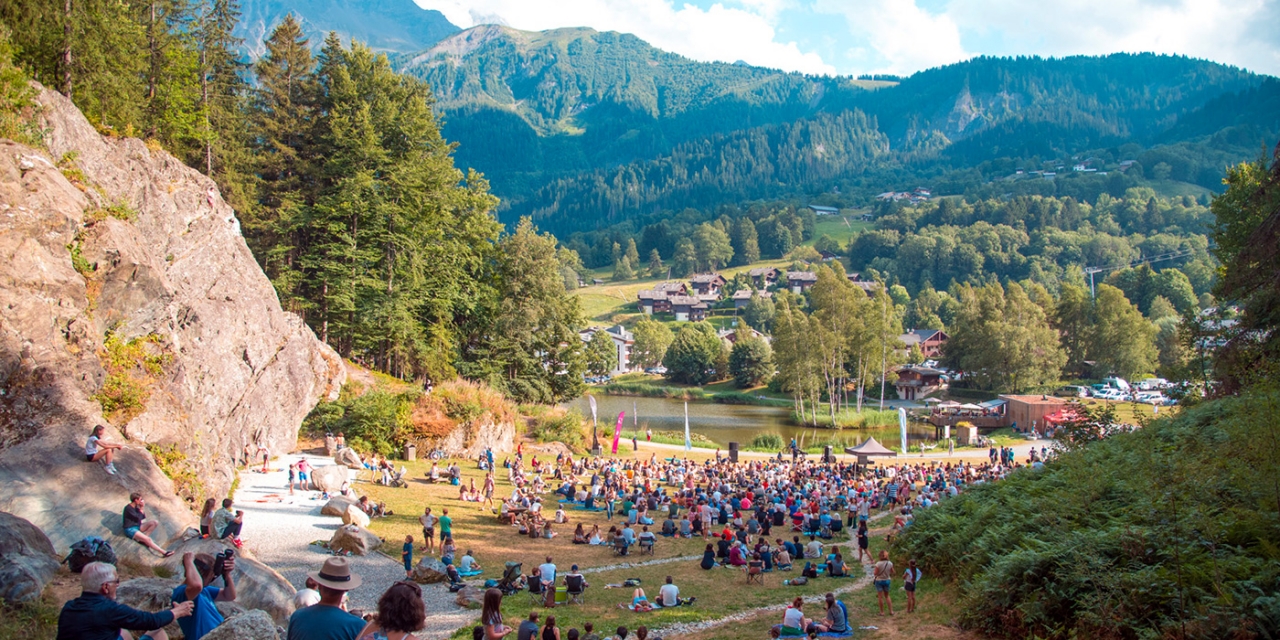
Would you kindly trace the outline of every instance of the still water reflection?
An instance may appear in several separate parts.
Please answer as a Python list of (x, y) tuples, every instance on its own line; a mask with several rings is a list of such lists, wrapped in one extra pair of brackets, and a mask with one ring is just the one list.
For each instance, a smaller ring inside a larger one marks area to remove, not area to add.
[[(773, 433), (780, 435), (785, 441), (793, 437), (809, 442), (836, 439), (848, 446), (855, 445), (872, 436), (887, 447), (899, 449), (901, 441), (898, 427), (834, 431), (823, 429), (806, 429), (790, 424), (790, 408), (717, 404), (708, 402), (689, 402), (688, 409), (690, 432), (704, 435), (720, 446), (727, 447), (727, 442), (736, 441), (745, 446), (758, 434)], [(624, 430), (652, 428), (654, 432), (669, 431), (684, 433), (684, 402), (674, 399), (597, 395), (599, 425), (603, 431), (611, 431), (619, 412), (626, 412)], [(909, 422), (908, 437), (912, 444), (934, 438), (933, 427)], [(586, 396), (567, 404), (590, 419), (590, 408)]]

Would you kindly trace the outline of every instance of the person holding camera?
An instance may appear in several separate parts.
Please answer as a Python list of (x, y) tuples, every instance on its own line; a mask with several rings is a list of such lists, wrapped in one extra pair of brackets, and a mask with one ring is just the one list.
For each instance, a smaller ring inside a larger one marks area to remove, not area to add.
[[(179, 603), (190, 601), (194, 603), (192, 615), (178, 620), (179, 625), (188, 640), (199, 640), (225, 620), (216, 607), (215, 601), (234, 601), (236, 597), (236, 587), (232, 576), (235, 567), (234, 550), (229, 549), (215, 557), (205, 554), (184, 553), (183, 562), (185, 577), (184, 583), (177, 586), (172, 593), (172, 602)], [(208, 586), (220, 576), (224, 582), (224, 588)]]
[(145, 631), (138, 640), (169, 640), (162, 628), (177, 618), (183, 619), (192, 613), (192, 602), (174, 603), (170, 609), (154, 613), (138, 610), (115, 601), (120, 582), (115, 565), (94, 561), (83, 568), (80, 576), (83, 590), (80, 596), (64, 604), (58, 619), (57, 640), (128, 640), (132, 638), (128, 629)]

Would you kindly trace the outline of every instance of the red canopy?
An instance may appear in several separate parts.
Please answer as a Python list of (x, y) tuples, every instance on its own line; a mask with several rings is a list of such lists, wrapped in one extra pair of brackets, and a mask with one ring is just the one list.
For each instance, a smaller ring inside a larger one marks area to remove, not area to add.
[(1078, 419), (1079, 415), (1075, 410), (1069, 407), (1065, 407), (1055, 412), (1044, 417), (1045, 424), (1050, 425), (1056, 425), (1061, 423)]

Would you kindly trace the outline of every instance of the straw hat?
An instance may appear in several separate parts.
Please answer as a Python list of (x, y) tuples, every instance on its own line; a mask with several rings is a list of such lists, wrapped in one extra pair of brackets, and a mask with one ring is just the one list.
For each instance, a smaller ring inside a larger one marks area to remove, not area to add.
[(352, 573), (347, 559), (343, 557), (332, 557), (327, 559), (319, 572), (312, 572), (308, 575), (318, 583), (329, 588), (341, 591), (350, 591), (359, 586), (362, 582), (359, 576)]

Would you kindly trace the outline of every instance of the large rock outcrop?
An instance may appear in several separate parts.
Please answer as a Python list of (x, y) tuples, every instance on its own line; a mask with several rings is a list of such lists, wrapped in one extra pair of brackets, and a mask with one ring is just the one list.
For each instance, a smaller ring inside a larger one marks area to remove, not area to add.
[(489, 448), (496, 452), (514, 451), (516, 432), (514, 423), (505, 421), (499, 422), (486, 418), (464, 423), (456, 427), (447, 435), (434, 444), (451, 456), (464, 457), (470, 459), (476, 458)]
[[(215, 498), (225, 495), (233, 479), (233, 462), (246, 445), (264, 443), (276, 453), (293, 447), (300, 422), (320, 398), (334, 396), (346, 376), (341, 361), (297, 317), (282, 310), (273, 289), (240, 236), (238, 220), (210, 179), (139, 140), (100, 136), (68, 100), (48, 90), (38, 96), (46, 149), (33, 149), (0, 139), (0, 322), (0, 506), (42, 528), (60, 552), (85, 535), (107, 536), (121, 555), (147, 559), (149, 552), (122, 537), (120, 512), (135, 489), (148, 497), (148, 515), (161, 524), (153, 536), (163, 544), (196, 521), (187, 503), (175, 497), (175, 484), (160, 469), (148, 448), (169, 448), (165, 464), (186, 475), (186, 485)], [(160, 362), (144, 405), (109, 422), (95, 397), (108, 381), (109, 335), (119, 344), (140, 338)], [(108, 476), (100, 465), (85, 463), (83, 446), (93, 424), (108, 424), (107, 439), (128, 445), (117, 457), (118, 475)]]
[(0, 601), (16, 604), (22, 604), (38, 599), (47, 585), (59, 568), (60, 561), (50, 540), (30, 522), (7, 513), (0, 512)]

